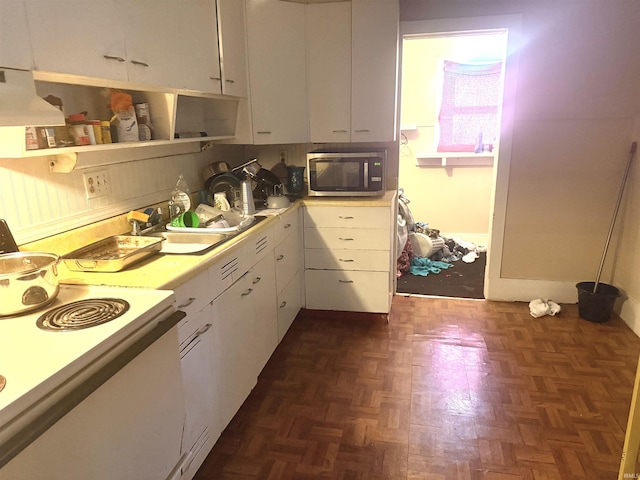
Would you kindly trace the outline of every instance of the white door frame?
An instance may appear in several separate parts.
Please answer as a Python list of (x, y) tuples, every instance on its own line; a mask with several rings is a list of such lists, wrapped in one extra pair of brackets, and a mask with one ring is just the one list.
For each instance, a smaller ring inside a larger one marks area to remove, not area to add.
[(497, 157), (494, 162), (494, 187), (492, 195), (490, 210), (488, 250), (484, 286), (484, 295), (487, 300), (503, 299), (503, 293), (500, 284), (509, 177), (517, 86), (518, 68), (518, 51), (521, 43), (520, 38), (522, 15), (505, 15), (495, 16), (409, 21), (400, 22), (401, 47), (403, 38), (411, 36), (460, 33), (464, 32), (503, 29), (507, 31), (507, 39), (500, 140)]

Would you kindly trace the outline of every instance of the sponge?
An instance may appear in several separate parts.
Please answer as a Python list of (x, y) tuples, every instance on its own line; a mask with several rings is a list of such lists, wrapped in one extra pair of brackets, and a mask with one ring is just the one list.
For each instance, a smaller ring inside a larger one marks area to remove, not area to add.
[(127, 220), (130, 222), (134, 220), (136, 220), (142, 222), (147, 222), (150, 216), (146, 214), (138, 211), (130, 211), (127, 215)]

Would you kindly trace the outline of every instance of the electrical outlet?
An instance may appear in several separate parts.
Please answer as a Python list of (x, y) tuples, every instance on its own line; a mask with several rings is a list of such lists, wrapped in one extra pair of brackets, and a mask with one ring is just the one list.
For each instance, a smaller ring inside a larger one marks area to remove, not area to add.
[(83, 175), (85, 190), (87, 199), (91, 199), (106, 196), (111, 193), (110, 184), (110, 180), (108, 170), (104, 169), (105, 170), (95, 170), (88, 172), (84, 172)]
[(286, 163), (287, 159), (287, 150), (281, 150), (280, 153), (280, 161)]

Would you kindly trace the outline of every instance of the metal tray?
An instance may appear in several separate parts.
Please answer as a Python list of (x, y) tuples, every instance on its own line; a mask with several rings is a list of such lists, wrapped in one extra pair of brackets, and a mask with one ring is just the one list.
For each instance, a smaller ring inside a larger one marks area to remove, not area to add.
[(68, 270), (76, 271), (117, 272), (139, 261), (160, 251), (164, 239), (155, 237), (116, 235), (99, 241), (71, 252), (61, 257)]

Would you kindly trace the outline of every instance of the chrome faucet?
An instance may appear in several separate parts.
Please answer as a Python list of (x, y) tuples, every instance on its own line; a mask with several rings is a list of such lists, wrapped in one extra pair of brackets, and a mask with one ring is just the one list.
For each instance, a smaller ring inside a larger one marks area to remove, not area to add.
[(154, 232), (164, 226), (163, 220), (162, 209), (163, 208), (159, 207), (150, 214), (147, 222), (143, 224), (144, 228), (142, 226), (140, 221), (134, 219), (130, 221), (132, 228), (131, 235), (143, 235)]

